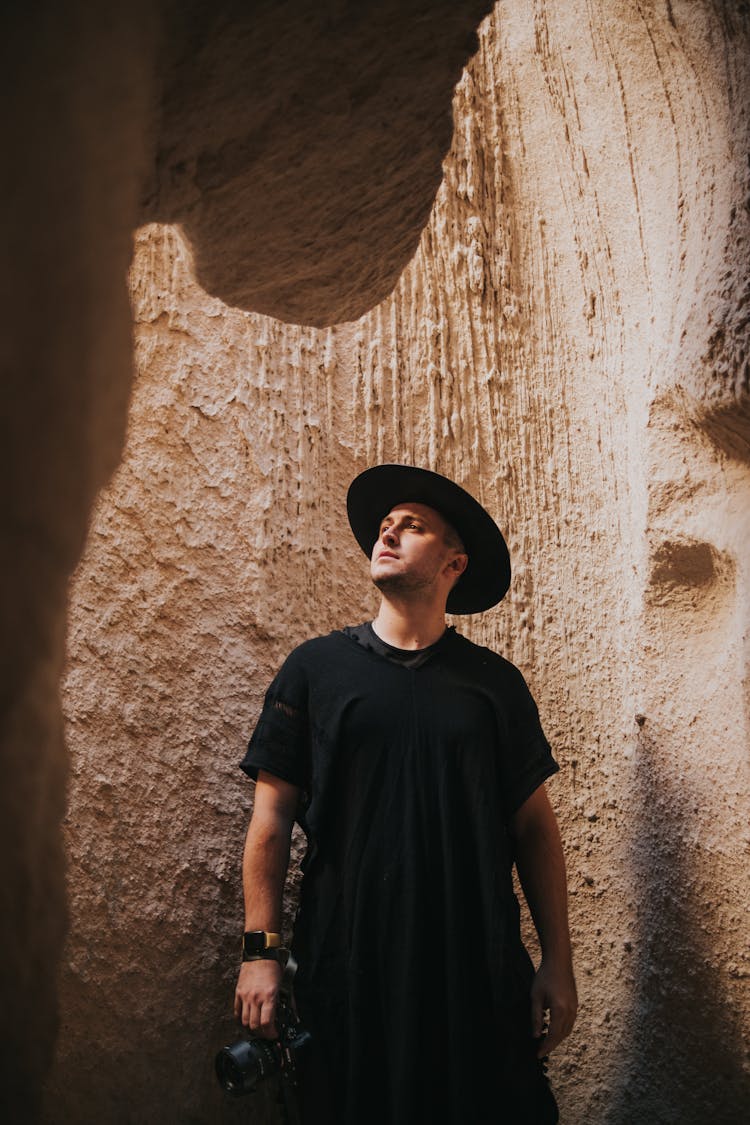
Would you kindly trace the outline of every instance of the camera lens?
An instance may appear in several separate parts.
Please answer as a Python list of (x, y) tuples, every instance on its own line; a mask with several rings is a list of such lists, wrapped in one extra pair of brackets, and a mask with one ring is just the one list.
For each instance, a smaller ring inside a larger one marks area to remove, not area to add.
[(234, 1096), (242, 1096), (253, 1092), (261, 1081), (278, 1070), (280, 1063), (278, 1051), (271, 1042), (259, 1039), (253, 1040), (242, 1039), (229, 1046), (222, 1048), (216, 1056), (215, 1063), (217, 1078), (224, 1090)]

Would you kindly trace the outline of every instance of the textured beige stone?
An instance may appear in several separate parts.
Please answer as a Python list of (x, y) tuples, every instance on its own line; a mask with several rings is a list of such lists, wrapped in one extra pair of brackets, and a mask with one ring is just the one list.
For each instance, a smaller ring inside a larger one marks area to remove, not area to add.
[(475, 28), (492, 6), (489, 0), (380, 0), (375, 4), (348, 4), (335, 0), (250, 4), (243, 0), (226, 0), (220, 5), (174, 5), (169, 12), (162, 41), (162, 96), (159, 108), (154, 173), (144, 192), (143, 218), (182, 223), (195, 247), (198, 280), (227, 303), (305, 324), (325, 325), (358, 317), (389, 294), (416, 247), (441, 180), (441, 163), (452, 138), (451, 95), (467, 60), (476, 48)]
[[(56, 971), (65, 930), (64, 869), (60, 830), (67, 770), (57, 684), (63, 660), (67, 586), (83, 546), (92, 503), (121, 457), (132, 370), (131, 325), (126, 284), (134, 227), (153, 212), (188, 226), (209, 282), (233, 300), (250, 300), (279, 316), (326, 323), (362, 311), (389, 291), (416, 246), (440, 180), (440, 162), (451, 140), (450, 103), (454, 85), (476, 44), (474, 29), (490, 2), (428, 4), (423, 0), (352, 6), (326, 0), (290, 0), (275, 4), (161, 2), (93, 5), (85, 0), (42, 0), (7, 6), (0, 41), (3, 141), (0, 269), (4, 323), (0, 353), (4, 380), (1, 610), (4, 646), (0, 694), (0, 750), (8, 787), (0, 798), (0, 1011), (0, 1118), (34, 1120), (41, 1076), (49, 1066), (57, 1026)], [(374, 176), (372, 151), (382, 156)]]
[[(357, 469), (382, 457), (410, 460), (448, 471), (478, 493), (508, 531), (516, 571), (508, 602), (467, 629), (507, 654), (527, 672), (564, 772), (549, 785), (567, 837), (582, 1008), (577, 1032), (552, 1063), (565, 1123), (745, 1121), (748, 1096), (747, 900), (748, 706), (748, 17), (742, 5), (567, 2), (521, 5), (507, 0), (483, 26), (480, 52), (457, 90), (455, 142), (429, 225), (393, 296), (356, 323), (306, 330), (228, 309), (195, 286), (185, 241), (167, 229), (142, 231), (132, 276), (138, 372), (125, 461), (96, 509), (71, 608), (65, 706), (73, 762), (67, 822), (72, 926), (61, 982), (64, 1015), (45, 1116), (51, 1122), (190, 1122), (240, 1119), (245, 1110), (223, 1106), (211, 1074), (211, 1054), (233, 1031), (230, 1013), (239, 913), (238, 859), (251, 795), (235, 767), (273, 667), (298, 639), (367, 614), (373, 601), (341, 513), (346, 483)], [(48, 1060), (54, 1016), (52, 969), (62, 926), (58, 832), (66, 765), (55, 704), (66, 575), (80, 552), (89, 502), (117, 459), (127, 384), (127, 320), (121, 281), (160, 95), (151, 90), (156, 32), (138, 4), (127, 18), (91, 20), (83, 4), (44, 5), (47, 20), (18, 15), (4, 39), (5, 69), (28, 115), (8, 113), (8, 191), (4, 360), (15, 410), (3, 447), (16, 473), (7, 501), (6, 667), (4, 845), (3, 971), (13, 984), (3, 1008), (9, 1088), (28, 1090)], [(169, 218), (187, 217), (206, 279), (230, 292), (247, 248), (229, 221), (209, 222), (210, 204), (176, 192)], [(402, 229), (365, 258), (390, 255), (393, 278), (406, 246)], [(29, 40), (52, 85), (26, 69)], [(14, 1104), (17, 1121), (32, 1117), (34, 1094)], [(306, 198), (293, 233), (304, 243)], [(281, 284), (275, 314), (291, 315)], [(157, 197), (147, 181), (145, 213)]]
[(403, 459), (447, 471), (476, 492), (508, 532), (515, 572), (507, 602), (461, 628), (508, 655), (527, 672), (563, 771), (550, 785), (568, 845), (572, 912), (582, 1006), (578, 1028), (551, 1066), (565, 1125), (595, 1122), (745, 1120), (749, 1092), (741, 1045), (750, 1025), (747, 989), (748, 652), (747, 645), (749, 527), (746, 332), (748, 26), (737, 10), (697, 5), (535, 5), (500, 4), (481, 30), (481, 49), (455, 94), (456, 132), (442, 187), (418, 252), (391, 297), (358, 322), (318, 332), (230, 310), (196, 288), (186, 244), (175, 232), (151, 226), (140, 234), (132, 278), (139, 368), (126, 458), (97, 510), (74, 590), (65, 704), (74, 763), (69, 820), (73, 927), (63, 982), (65, 1011), (50, 1120), (175, 1121), (233, 1119), (211, 1084), (210, 1053), (228, 1035), (240, 907), (238, 862), (251, 792), (235, 767), (272, 671), (293, 643), (372, 612), (373, 598), (343, 516), (344, 489), (355, 471), (379, 459)]

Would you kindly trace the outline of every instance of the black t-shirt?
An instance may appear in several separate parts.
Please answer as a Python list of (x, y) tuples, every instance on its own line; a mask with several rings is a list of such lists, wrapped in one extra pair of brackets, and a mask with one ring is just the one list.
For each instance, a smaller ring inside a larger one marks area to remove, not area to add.
[(417, 668), (430, 659), (437, 645), (442, 640), (443, 636), (431, 645), (420, 649), (403, 649), (392, 646), (380, 638), (375, 631), (371, 622), (367, 622), (356, 626), (348, 626), (343, 629), (344, 634), (354, 639), (364, 647), (403, 667)]
[(520, 672), (504, 658), (448, 629), (436, 644), (403, 660), (378, 650), (385, 642), (338, 631), (302, 644), (291, 653), (271, 685), (242, 767), (253, 778), (262, 769), (300, 787), (304, 794), (299, 818), (309, 840), (293, 947), (299, 966), (295, 987), (298, 1005), (317, 1045), (305, 1084), (305, 1122), (317, 1125), (409, 1125), (421, 1121), (449, 1125), (556, 1121), (556, 1109), (530, 1043), (528, 991), (533, 971), (521, 941), (511, 873), (513, 858), (509, 819), (533, 791), (557, 769), (539, 722), (537, 709)]

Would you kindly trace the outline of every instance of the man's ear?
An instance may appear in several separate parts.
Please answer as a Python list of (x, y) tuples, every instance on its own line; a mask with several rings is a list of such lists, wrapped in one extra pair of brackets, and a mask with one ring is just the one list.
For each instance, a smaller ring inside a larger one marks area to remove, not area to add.
[(464, 573), (468, 565), (468, 557), (465, 553), (461, 553), (454, 556), (450, 561), (448, 565), (453, 573), (456, 580)]

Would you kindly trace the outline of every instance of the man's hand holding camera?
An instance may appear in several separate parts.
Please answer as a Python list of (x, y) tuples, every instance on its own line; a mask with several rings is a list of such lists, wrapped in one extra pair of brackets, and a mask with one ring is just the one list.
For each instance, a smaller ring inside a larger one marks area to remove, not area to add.
[(288, 960), (288, 951), (281, 946), (281, 934), (262, 931), (245, 932), (243, 943), (243, 960), (235, 993), (234, 1013), (250, 1034), (219, 1050), (215, 1062), (217, 1077), (224, 1090), (235, 1097), (253, 1093), (263, 1081), (276, 1074), (280, 1075), (285, 1112), (284, 1125), (300, 1125), (295, 1095), (297, 1057), (307, 1046), (311, 1035), (301, 1027), (294, 1008), (291, 985), (295, 965)]
[(235, 1017), (254, 1035), (271, 1039), (277, 1038), (276, 1016), (277, 998), (282, 976), (282, 968), (278, 961), (264, 959), (244, 962), (241, 967), (235, 993), (234, 1008)]

